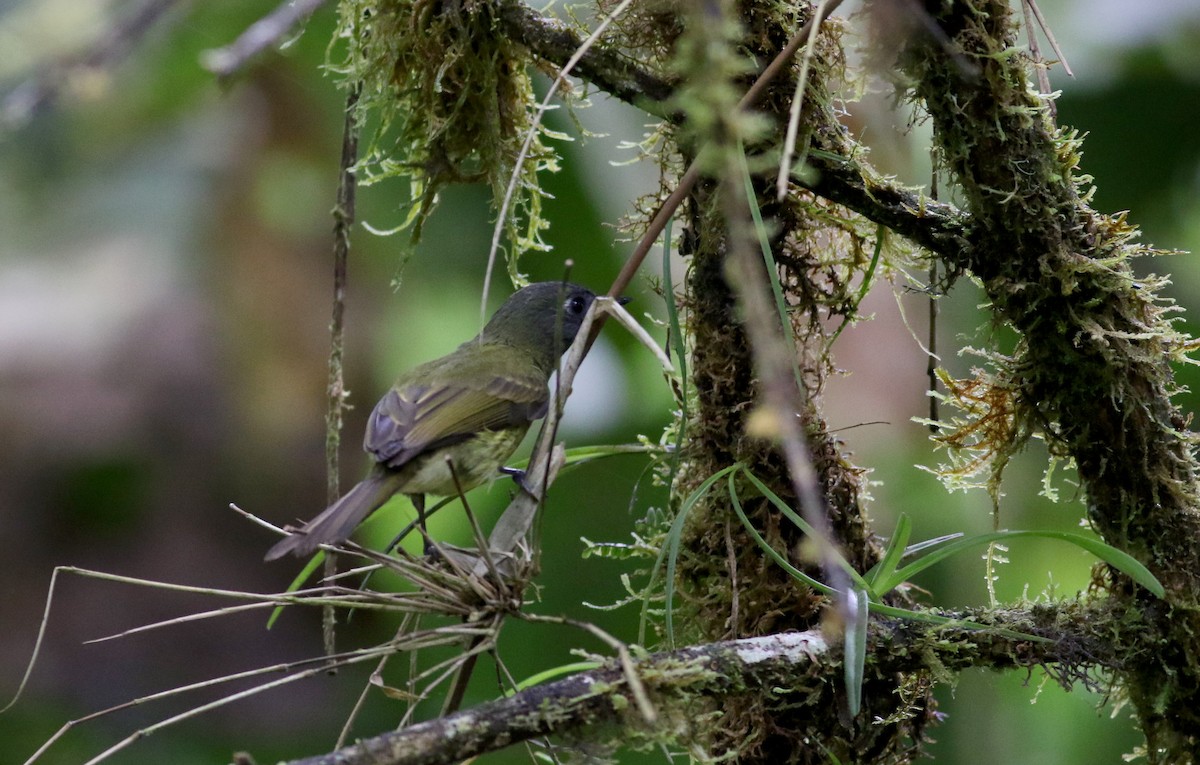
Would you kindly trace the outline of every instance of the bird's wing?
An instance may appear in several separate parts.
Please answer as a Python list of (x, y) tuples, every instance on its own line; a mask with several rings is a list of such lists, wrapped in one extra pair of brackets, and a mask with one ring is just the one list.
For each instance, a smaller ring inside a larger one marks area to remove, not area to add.
[(469, 373), (455, 374), (453, 382), (431, 375), (432, 379), (421, 383), (399, 384), (388, 391), (375, 408), (369, 420), (363, 446), (378, 461), (392, 468), (400, 467), (421, 453), (462, 441), (481, 431), (526, 425), (544, 415), (549, 402), (545, 382), (538, 374), (501, 376)]

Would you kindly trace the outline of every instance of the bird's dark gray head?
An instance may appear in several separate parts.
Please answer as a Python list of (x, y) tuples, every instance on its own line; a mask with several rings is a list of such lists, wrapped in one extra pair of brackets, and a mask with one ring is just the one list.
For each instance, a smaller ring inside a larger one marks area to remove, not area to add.
[(549, 356), (552, 360), (555, 354), (562, 354), (575, 339), (585, 315), (595, 299), (595, 293), (581, 286), (564, 282), (539, 282), (527, 286), (513, 294), (496, 312), (482, 331), (480, 337), (486, 341), (499, 341), (536, 350)]

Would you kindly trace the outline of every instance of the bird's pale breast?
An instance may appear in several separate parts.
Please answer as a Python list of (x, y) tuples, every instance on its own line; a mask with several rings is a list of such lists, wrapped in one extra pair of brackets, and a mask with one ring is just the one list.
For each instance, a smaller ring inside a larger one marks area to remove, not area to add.
[(455, 496), (458, 492), (455, 477), (464, 492), (498, 476), (499, 469), (517, 448), (528, 429), (526, 425), (521, 427), (481, 432), (468, 440), (423, 454), (405, 465), (401, 472), (405, 474), (398, 492), (406, 494), (430, 494), (440, 496)]

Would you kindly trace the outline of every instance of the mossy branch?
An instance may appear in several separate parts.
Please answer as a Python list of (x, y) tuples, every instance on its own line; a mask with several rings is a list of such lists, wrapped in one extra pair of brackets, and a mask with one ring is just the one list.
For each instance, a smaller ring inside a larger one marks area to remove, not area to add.
[[(635, 661), (634, 667), (660, 714), (662, 730), (649, 730), (639, 713), (623, 669), (615, 664), (535, 687), (474, 708), (367, 739), (329, 754), (294, 761), (295, 765), (435, 765), (453, 763), (541, 736), (577, 736), (599, 743), (607, 736), (628, 746), (639, 734), (646, 743), (683, 733), (713, 704), (734, 696), (772, 694), (785, 687), (793, 698), (803, 698), (806, 689), (840, 681), (840, 650), (831, 648), (818, 630), (725, 641), (652, 654)], [(1000, 634), (903, 622), (874, 623), (870, 671), (884, 675), (895, 672), (940, 674), (967, 667), (1013, 668), (1051, 664), (1050, 671), (1062, 680), (1086, 677), (1088, 672), (1120, 661), (1112, 644), (1089, 628), (1097, 615), (1078, 605), (1066, 622), (1063, 612), (1051, 608), (1019, 609), (985, 615), (998, 628), (1045, 635), (1046, 642), (1033, 642)]]
[[(892, 181), (879, 177), (850, 154), (809, 154), (808, 160), (815, 172), (807, 185), (813, 192), (844, 206), (942, 256), (960, 258), (970, 244), (971, 216), (951, 205), (934, 200)], [(681, 125), (685, 118), (682, 113), (668, 109), (666, 103), (675, 93), (677, 84), (659, 76), (622, 53), (616, 47), (602, 43), (593, 46), (575, 67), (575, 74), (601, 90), (649, 113)], [(537, 13), (517, 0), (503, 0), (498, 7), (498, 18), (503, 34), (527, 48), (536, 58), (560, 68), (575, 53), (582, 41), (581, 37), (563, 22)], [(815, 133), (840, 133), (841, 129), (834, 121), (817, 127)]]
[(1151, 253), (1122, 215), (1106, 216), (1088, 206), (1087, 178), (1078, 174), (1079, 148), (1075, 134), (1055, 126), (1052, 113), (1027, 81), (1028, 64), (1016, 47), (1017, 23), (1007, 2), (996, 0), (923, 4), (945, 39), (913, 33), (899, 58), (910, 90), (932, 117), (935, 148), (958, 185), (975, 225), (965, 231), (971, 246), (945, 254), (951, 264), (981, 278), (997, 320), (1018, 330), (1022, 341), (1011, 358), (995, 360), (995, 379), (1013, 390), (1014, 441), (1001, 447), (1011, 455), (1035, 429), (1045, 435), (1053, 452), (1074, 459), (1087, 494), (1090, 521), (1107, 541), (1141, 558), (1165, 585), (1167, 605), (1149, 602), (1136, 590), (1118, 581), (1112, 595), (1146, 615), (1148, 623), (1135, 631), (1118, 627), (1112, 639), (1139, 658), (1122, 677), (1138, 709), (1151, 762), (1192, 762), (1200, 742), (1200, 518), (1196, 440), (1171, 398), (1177, 389), (1170, 362), (1183, 357), (1193, 342), (1173, 327), (1170, 302), (1158, 294), (1165, 280), (1136, 278), (1129, 261)]

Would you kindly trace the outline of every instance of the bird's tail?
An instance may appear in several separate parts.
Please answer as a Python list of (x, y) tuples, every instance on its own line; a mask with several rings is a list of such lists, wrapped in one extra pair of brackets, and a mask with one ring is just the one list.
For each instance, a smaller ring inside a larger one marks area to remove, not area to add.
[(375, 510), (383, 505), (397, 490), (394, 481), (395, 476), (373, 471), (369, 476), (359, 483), (329, 507), (302, 527), (277, 543), (266, 553), (265, 560), (272, 561), (288, 553), (301, 557), (311, 554), (322, 544), (337, 544), (348, 538), (357, 526)]

